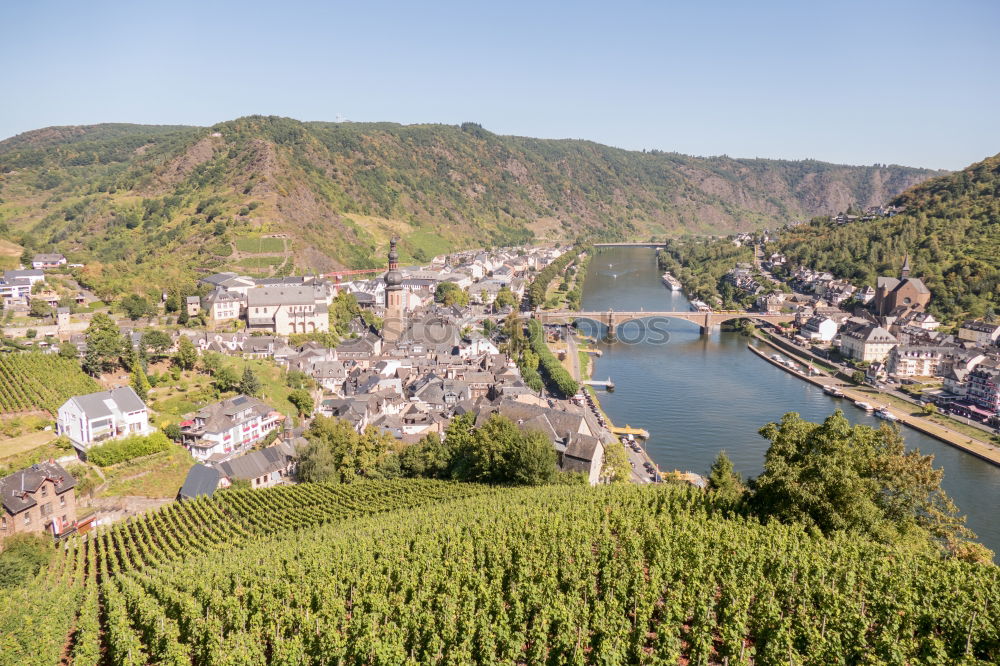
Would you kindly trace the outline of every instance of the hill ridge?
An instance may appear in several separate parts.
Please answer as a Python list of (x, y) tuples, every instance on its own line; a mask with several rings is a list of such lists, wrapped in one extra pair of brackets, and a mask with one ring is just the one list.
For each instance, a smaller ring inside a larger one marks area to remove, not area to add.
[(250, 234), (283, 233), (290, 237), (296, 259), (264, 270), (264, 274), (379, 265), (388, 236), (402, 234), (402, 260), (415, 261), (458, 248), (591, 238), (599, 240), (646, 239), (686, 233), (725, 233), (769, 226), (861, 205), (880, 204), (939, 172), (895, 166), (856, 167), (809, 161), (690, 156), (662, 151), (630, 151), (580, 139), (538, 139), (494, 134), (477, 125), (303, 122), (274, 116), (247, 116), (207, 127), (112, 124), (34, 130), (0, 142), (0, 234), (35, 251), (54, 250), (95, 265), (83, 278), (100, 292), (117, 293), (190, 279), (197, 269), (261, 271), (230, 259), (234, 240)]

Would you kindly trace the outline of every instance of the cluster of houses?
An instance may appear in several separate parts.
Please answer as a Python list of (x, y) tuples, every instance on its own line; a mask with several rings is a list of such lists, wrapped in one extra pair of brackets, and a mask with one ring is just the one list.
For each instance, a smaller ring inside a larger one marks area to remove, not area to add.
[(843, 212), (829, 218), (831, 222), (841, 225), (858, 221), (869, 221), (881, 218), (893, 217), (905, 211), (904, 207), (889, 205), (880, 205), (866, 208), (860, 215), (844, 213)]
[[(941, 388), (927, 392), (928, 398), (956, 413), (987, 423), (1000, 425), (1000, 395), (997, 388), (1000, 377), (1000, 324), (984, 321), (966, 321), (954, 335), (939, 332), (940, 324), (926, 308), (932, 295), (923, 281), (910, 275), (910, 263), (906, 257), (898, 277), (880, 276), (875, 286), (858, 289), (828, 273), (800, 268), (791, 273), (794, 293), (762, 295), (756, 305), (762, 311), (794, 311), (799, 342), (838, 349), (842, 357), (867, 364), (866, 376), (873, 381), (941, 383)], [(849, 299), (869, 306), (851, 313), (837, 307)], [(784, 257), (772, 256), (771, 263), (780, 262)]]
[[(615, 436), (588, 417), (581, 404), (539, 396), (524, 383), (516, 366), (489, 338), (473, 330), (473, 308), (434, 304), (436, 285), (448, 280), (469, 291), (471, 300), (489, 304), (503, 286), (517, 294), (522, 293), (528, 272), (544, 267), (566, 250), (556, 247), (460, 253), (435, 259), (430, 266), (396, 269), (394, 242), (388, 272), (381, 278), (339, 284), (308, 277), (259, 280), (225, 272), (204, 279), (214, 287), (204, 299), (191, 298), (184, 304), (191, 315), (206, 309), (214, 320), (245, 318), (247, 329), (236, 333), (183, 331), (174, 334), (174, 344), (185, 334), (199, 351), (267, 359), (315, 380), (314, 403), (318, 414), (345, 420), (359, 432), (372, 427), (410, 444), (428, 435), (443, 437), (448, 423), (455, 416), (472, 413), (478, 424), (499, 413), (525, 428), (540, 430), (550, 439), (563, 469), (584, 473), (592, 484), (600, 481), (605, 447)], [(179, 424), (179, 442), (197, 460), (178, 495), (183, 499), (202, 496), (241, 481), (255, 488), (293, 482), (297, 455), (305, 440), (282, 411), (255, 397), (239, 395), (188, 413)], [(57, 411), (56, 432), (69, 438), (79, 457), (86, 460), (88, 449), (109, 440), (153, 432), (148, 407), (130, 387), (121, 387), (68, 399)], [(55, 462), (41, 464), (0, 481), (5, 510), (1, 536), (31, 527), (61, 534), (75, 524), (72, 477)], [(352, 323), (357, 335), (331, 348), (315, 341), (292, 347), (285, 336), (296, 333), (328, 330), (328, 306), (341, 288), (357, 296), (359, 303), (402, 324), (394, 336), (368, 329), (360, 318)], [(134, 344), (142, 334), (129, 332)], [(51, 493), (58, 503), (43, 502)]]
[[(257, 278), (226, 272), (204, 277), (200, 282), (211, 289), (203, 298), (189, 297), (185, 305), (189, 316), (204, 312), (207, 319), (214, 324), (238, 320), (245, 321), (247, 331), (267, 332), (282, 336), (329, 331), (329, 307), (340, 290), (353, 294), (361, 307), (369, 308), (381, 315), (384, 308), (386, 284), (385, 277), (339, 283), (320, 276), (298, 276), (278, 278)], [(400, 295), (403, 307), (409, 312), (432, 304), (438, 284), (450, 281), (468, 292), (472, 303), (491, 304), (501, 289), (508, 288), (518, 297), (524, 293), (528, 271), (540, 269), (560, 255), (565, 249), (525, 247), (486, 251), (471, 251), (436, 257), (428, 266), (401, 267)]]

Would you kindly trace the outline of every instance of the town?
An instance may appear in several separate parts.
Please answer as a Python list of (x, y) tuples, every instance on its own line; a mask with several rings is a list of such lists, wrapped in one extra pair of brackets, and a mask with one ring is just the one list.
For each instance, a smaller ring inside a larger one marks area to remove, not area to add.
[[(52, 434), (71, 445), (72, 454), (39, 462), (0, 479), (6, 511), (0, 524), (0, 536), (47, 530), (59, 537), (146, 508), (151, 504), (83, 511), (88, 501), (73, 498), (76, 480), (69, 471), (95, 467), (96, 453), (117, 441), (163, 440), (190, 453), (191, 465), (176, 496), (188, 500), (236, 485), (257, 488), (293, 483), (307, 425), (316, 415), (343, 421), (359, 434), (374, 430), (406, 446), (430, 436), (444, 438), (448, 424), (456, 416), (470, 414), (477, 425), (498, 414), (527, 429), (543, 432), (556, 452), (559, 470), (576, 473), (592, 485), (609, 479), (604, 464), (604, 447), (618, 441), (588, 393), (564, 395), (528, 387), (509, 351), (501, 323), (517, 319), (529, 280), (569, 251), (569, 247), (528, 247), (444, 254), (423, 266), (399, 266), (393, 239), (386, 268), (377, 276), (341, 282), (338, 275), (258, 279), (233, 273), (210, 274), (199, 280), (200, 295), (185, 296), (173, 321), (187, 324), (156, 327), (163, 318), (147, 317), (145, 327), (87, 312), (71, 315), (69, 307), (56, 307), (51, 325), (38, 325), (22, 338), (26, 348), (79, 361), (86, 367), (98, 353), (94, 320), (102, 321), (123, 341), (128, 354), (147, 359), (124, 372), (109, 358), (102, 391), (68, 397), (56, 410)], [(179, 368), (217, 364), (219, 358), (246, 359), (269, 366), (301, 385), (284, 403), (269, 402), (241, 381), (225, 387), (227, 397), (175, 416), (151, 407), (172, 376), (155, 377), (150, 360), (162, 359), (176, 376)], [(4, 279), (13, 286), (26, 286), (4, 296), (7, 312), (30, 312), (53, 297), (48, 289), (33, 289), (67, 264), (62, 255), (37, 255), (30, 269), (8, 271)], [(633, 480), (653, 481), (658, 475), (636, 444), (628, 441)], [(350, 304), (343, 339), (331, 332), (332, 310)], [(77, 321), (89, 322), (85, 331), (75, 333)], [(138, 456), (157, 450), (135, 445)], [(146, 371), (159, 381), (150, 387)], [(188, 326), (204, 321), (197, 331)]]

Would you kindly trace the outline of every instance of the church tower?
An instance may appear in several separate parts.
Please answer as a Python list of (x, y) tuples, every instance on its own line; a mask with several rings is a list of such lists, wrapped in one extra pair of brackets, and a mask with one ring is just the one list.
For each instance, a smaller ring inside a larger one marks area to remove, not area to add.
[(395, 342), (399, 340), (405, 327), (405, 310), (404, 301), (405, 293), (402, 286), (402, 275), (398, 269), (398, 253), (396, 247), (398, 239), (394, 236), (390, 241), (390, 249), (388, 255), (388, 270), (384, 277), (386, 286), (385, 291), (385, 312), (383, 328), (383, 339), (387, 342)]
[(908, 253), (906, 253), (903, 264), (901, 268), (900, 275), (900, 279), (905, 279), (909, 277), (910, 269), (910, 262)]

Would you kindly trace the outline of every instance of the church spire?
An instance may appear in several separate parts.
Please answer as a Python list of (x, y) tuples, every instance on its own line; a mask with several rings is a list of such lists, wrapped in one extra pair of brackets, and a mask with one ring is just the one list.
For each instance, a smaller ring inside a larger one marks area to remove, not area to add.
[(906, 253), (903, 264), (901, 268), (900, 275), (900, 279), (905, 279), (909, 277), (910, 269), (910, 262), (909, 255), (910, 254)]

